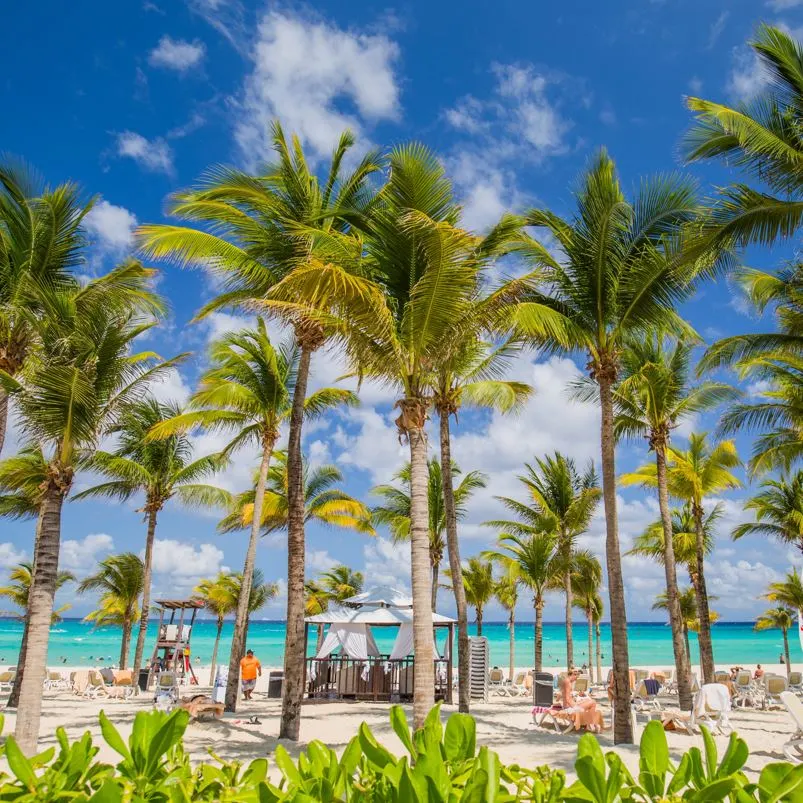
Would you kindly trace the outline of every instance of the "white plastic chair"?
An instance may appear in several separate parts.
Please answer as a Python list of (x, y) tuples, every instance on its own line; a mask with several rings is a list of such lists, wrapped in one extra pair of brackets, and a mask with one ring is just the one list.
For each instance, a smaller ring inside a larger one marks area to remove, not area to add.
[[(692, 713), (690, 724), (692, 728), (701, 724), (712, 726), (725, 736), (732, 730), (730, 726), (729, 717), (731, 709), (730, 695), (724, 694), (722, 684), (704, 684), (696, 694), (693, 702)], [(721, 701), (721, 708), (714, 704), (717, 701)]]
[(780, 694), (781, 700), (792, 719), (795, 727), (795, 732), (790, 739), (784, 744), (783, 751), (787, 758), (796, 763), (803, 763), (803, 702), (792, 691), (785, 691)]
[(526, 670), (515, 674), (513, 681), (507, 689), (508, 695), (512, 697), (523, 696), (527, 696), (532, 689), (526, 685), (527, 674)]
[(803, 694), (803, 672), (797, 671), (793, 671), (789, 673), (788, 684), (788, 690), (798, 694)]
[(752, 680), (751, 673), (746, 670), (741, 670), (737, 673), (734, 682), (735, 694), (733, 702), (735, 707), (741, 705), (742, 709), (748, 705), (754, 706), (756, 697), (756, 687)]
[(642, 679), (638, 683), (634, 692), (633, 699), (633, 705), (637, 711), (644, 711), (650, 709), (659, 711), (663, 709), (657, 693), (650, 694), (647, 687), (646, 679)]
[(764, 708), (784, 706), (781, 695), (788, 690), (788, 685), (787, 678), (779, 675), (765, 675), (764, 679), (765, 687)]

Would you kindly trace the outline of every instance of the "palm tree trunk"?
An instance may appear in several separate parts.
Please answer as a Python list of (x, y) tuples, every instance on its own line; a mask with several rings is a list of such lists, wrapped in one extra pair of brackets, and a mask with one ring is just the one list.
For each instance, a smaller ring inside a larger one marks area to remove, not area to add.
[[(589, 676), (592, 683), (594, 682), (593, 661), (592, 654), (593, 656), (593, 615), (591, 611), (587, 612), (588, 632), (588, 660)], [(602, 681), (598, 672), (597, 678), (597, 682)]]
[(287, 463), (288, 485), (288, 568), (286, 630), (282, 708), (279, 737), (295, 741), (299, 739), (305, 663), (304, 583), (305, 579), (305, 500), (301, 445), (304, 404), (306, 397), (312, 350), (302, 343), (289, 427)]
[(595, 647), (596, 655), (597, 677), (597, 682), (602, 682), (602, 673), (601, 640), (601, 629), (600, 624), (598, 621), (595, 625)]
[(574, 667), (573, 637), (572, 604), (573, 601), (571, 573), (567, 571), (564, 576), (565, 610), (566, 650), (567, 648), (567, 667)]
[(714, 667), (714, 659), (711, 632), (710, 614), (708, 602), (704, 570), (704, 538), (705, 540), (702, 505), (695, 503), (693, 511), (696, 531), (696, 566), (697, 582), (695, 586), (697, 597), (698, 617), (699, 621), (698, 640), (700, 652), (700, 657), (704, 683), (713, 683)]
[(324, 635), (324, 626), (319, 624), (317, 627), (316, 656), (320, 649), (323, 643)]
[(15, 732), (16, 741), (26, 755), (33, 755), (36, 751), (41, 716), (42, 688), (46, 673), (50, 630), (57, 579), (60, 544), (61, 511), (64, 499), (70, 487), (62, 487), (50, 482), (40, 508), (41, 526), (40, 535), (34, 560), (35, 569), (29, 595), (29, 635), (23, 677), (21, 682)]
[(542, 672), (543, 632), (543, 624), (542, 620), (543, 612), (543, 601), (536, 601), (534, 604), (535, 615), (534, 626), (534, 672)]
[(676, 565), (666, 469), (665, 441), (659, 440), (655, 443), (656, 467), (659, 505), (664, 537), (664, 561), (667, 601), (672, 637), (680, 710), (691, 710), (692, 700), (690, 681), (691, 675), (691, 667), (684, 650), (682, 619), (678, 590)]
[(411, 502), (410, 511), (411, 571), (413, 606), (414, 662), (414, 702), (413, 707), (414, 729), (422, 728), (427, 715), (434, 704), (433, 630), (431, 604), (428, 516), (428, 500), (427, 495), (428, 475), (426, 435), (422, 425), (409, 428), (407, 432), (409, 442), (411, 466), (410, 489)]
[(215, 639), (211, 661), (210, 680), (208, 685), (213, 686), (215, 681), (215, 676), (217, 665), (217, 657), (222, 630), (224, 622), (222, 617), (218, 617), (217, 622), (216, 638)]
[(476, 605), (476, 618), (477, 636), (480, 637), (482, 636), (483, 617), (483, 609), (481, 605)]
[(686, 655), (690, 671), (691, 673), (691, 655), (689, 633), (688, 629), (685, 625), (683, 628), (683, 633)]
[(437, 562), (432, 564), (432, 579), (431, 608), (434, 613), (437, 609), (437, 599), (439, 576), (439, 566)]
[(458, 684), (459, 712), (468, 713), (470, 708), (470, 663), (467, 606), (462, 576), (462, 567), (460, 554), (451, 460), (449, 414), (443, 410), (440, 414), (440, 447), (442, 482), (443, 488), (448, 556), (457, 616), (458, 646)]
[(509, 679), (512, 682), (514, 676), (515, 662), (515, 606), (510, 609), (508, 625), (509, 627)]
[(119, 669), (126, 669), (127, 662), (130, 646), (131, 635), (133, 623), (129, 618), (126, 618), (123, 623), (121, 649), (119, 663)]
[(603, 366), (597, 376), (599, 385), (601, 412), (601, 446), (604, 506), (606, 523), (606, 562), (608, 578), (614, 686), (614, 744), (633, 742), (630, 696), (627, 622), (618, 530), (616, 495), (615, 446), (613, 427), (612, 383), (614, 379), (613, 372), (609, 366)]
[(8, 409), (8, 394), (0, 387), (0, 455), (2, 454), (7, 427)]
[(152, 577), (153, 551), (158, 511), (152, 506), (148, 511), (148, 519), (143, 567), (143, 582), (142, 605), (132, 670), (135, 685), (141, 668), (148, 626)]
[[(24, 618), (24, 629), (19, 653), (15, 678), (7, 703), (7, 708), (17, 708), (19, 701), (19, 695), (23, 677), (24, 677), (24, 669), (27, 658), (27, 651), (29, 627), (29, 613), (30, 607), (26, 605), (26, 610)], [(36, 570), (35, 557), (38, 551), (43, 518), (40, 514), (37, 518), (34, 545), (34, 560), (32, 570), (32, 578)]]
[(789, 678), (791, 671), (791, 665), (789, 644), (788, 637), (788, 630), (784, 628), (782, 630), (784, 649), (784, 654), (786, 666), (787, 675), (787, 679)]
[(225, 711), (235, 712), (237, 707), (239, 682), (239, 666), (244, 654), (251, 588), (255, 564), (256, 552), (259, 539), (266, 480), (274, 443), (270, 438), (263, 441), (263, 451), (255, 493), (253, 515), (250, 537), (243, 570), (243, 577), (235, 616), (225, 697)]

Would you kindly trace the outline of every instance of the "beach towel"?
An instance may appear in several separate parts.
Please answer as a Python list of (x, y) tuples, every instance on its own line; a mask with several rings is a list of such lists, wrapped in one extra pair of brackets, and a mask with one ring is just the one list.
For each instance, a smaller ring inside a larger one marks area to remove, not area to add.
[(658, 680), (652, 678), (648, 678), (644, 680), (645, 688), (649, 696), (657, 695), (660, 691), (661, 686)]
[(731, 710), (731, 700), (729, 692), (726, 686), (714, 683), (714, 684), (704, 684), (695, 696), (693, 707), (694, 718), (698, 721), (708, 719), (710, 714), (718, 714), (720, 729), (729, 727), (729, 714)]

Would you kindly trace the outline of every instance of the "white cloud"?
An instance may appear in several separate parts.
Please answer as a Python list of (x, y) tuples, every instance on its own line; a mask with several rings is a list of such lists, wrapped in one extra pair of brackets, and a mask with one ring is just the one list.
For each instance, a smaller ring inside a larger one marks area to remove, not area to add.
[(164, 402), (175, 402), (181, 404), (185, 404), (191, 393), (191, 389), (178, 369), (172, 369), (152, 380), (149, 386), (150, 393), (158, 400)]
[(768, 0), (766, 4), (775, 11), (780, 11), (803, 6), (803, 0)]
[(198, 66), (205, 56), (205, 47), (203, 43), (197, 40), (191, 42), (180, 39), (173, 39), (168, 35), (163, 35), (156, 46), (149, 54), (148, 60), (151, 66), (172, 69), (182, 73)]
[(394, 543), (389, 539), (380, 536), (372, 539), (363, 549), (365, 564), (364, 573), (366, 580), (366, 587), (377, 585), (384, 585), (406, 590), (410, 588), (410, 545), (405, 543)]
[(24, 550), (20, 550), (17, 546), (9, 542), (4, 542), (0, 544), (0, 568), (8, 569), (13, 567), (23, 561), (27, 560), (28, 556)]
[(118, 156), (131, 158), (144, 169), (150, 172), (160, 172), (170, 175), (174, 172), (173, 159), (173, 151), (170, 145), (163, 139), (158, 137), (150, 141), (140, 134), (132, 131), (125, 131), (117, 135), (116, 147)]
[(213, 544), (208, 543), (194, 544), (171, 539), (161, 539), (157, 538), (154, 543), (153, 558), (153, 568), (155, 573), (168, 576), (174, 582), (183, 586), (191, 584), (202, 578), (215, 576), (224, 568), (222, 564), (224, 557), (223, 551)]
[(338, 561), (331, 556), (327, 550), (308, 550), (306, 553), (306, 564), (308, 572), (319, 573), (328, 571), (338, 564)]
[(767, 83), (768, 77), (757, 56), (753, 51), (749, 51), (739, 48), (734, 53), (734, 64), (727, 83), (727, 91), (736, 99), (740, 101), (749, 101), (763, 90)]
[(60, 552), (59, 569), (72, 572), (79, 577), (94, 570), (97, 562), (111, 553), (114, 548), (114, 542), (112, 536), (104, 533), (88, 534), (82, 540), (66, 540), (62, 542)]
[(257, 41), (252, 53), (254, 69), (247, 79), (241, 104), (242, 115), (234, 131), (237, 142), (248, 159), (259, 161), (270, 154), (269, 128), (272, 120), (278, 117), (289, 132), (297, 133), (314, 155), (322, 156), (332, 150), (344, 128), (350, 128), (358, 135), (363, 133), (363, 122), (395, 118), (399, 111), (399, 91), (394, 70), (399, 53), (397, 45), (385, 36), (341, 29), (325, 21), (309, 19), (286, 12), (271, 11), (264, 16), (257, 29)]
[(688, 86), (691, 93), (695, 96), (699, 96), (702, 92), (703, 84), (702, 80), (698, 76), (694, 76), (688, 81)]
[(126, 208), (112, 204), (104, 199), (97, 202), (84, 219), (84, 224), (89, 233), (96, 236), (100, 247), (106, 251), (120, 254), (129, 251), (133, 245), (133, 233), (137, 223), (137, 217)]
[(719, 39), (723, 32), (728, 19), (730, 15), (729, 11), (725, 10), (719, 14), (715, 21), (711, 25), (709, 29), (709, 37), (707, 45), (707, 49), (712, 49)]

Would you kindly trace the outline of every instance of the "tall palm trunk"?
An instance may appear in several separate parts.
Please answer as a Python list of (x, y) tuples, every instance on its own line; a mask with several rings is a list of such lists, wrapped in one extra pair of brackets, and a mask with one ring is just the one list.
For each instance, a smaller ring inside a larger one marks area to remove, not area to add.
[(630, 699), (628, 641), (626, 612), (618, 532), (616, 496), (615, 451), (613, 424), (612, 384), (615, 377), (613, 366), (604, 366), (596, 373), (599, 385), (601, 412), (601, 446), (604, 506), (606, 523), (606, 561), (608, 577), (614, 687), (614, 743), (633, 743)]
[(787, 678), (789, 678), (791, 671), (791, 665), (789, 645), (788, 636), (788, 630), (784, 628), (782, 630), (784, 650), (784, 654), (785, 662), (786, 666)]
[(534, 672), (542, 672), (543, 632), (543, 624), (542, 620), (543, 614), (543, 600), (535, 600), (534, 605), (535, 616), (534, 623)]
[(682, 616), (679, 598), (671, 516), (669, 501), (666, 467), (665, 439), (658, 432), (658, 437), (653, 437), (656, 460), (656, 471), (659, 503), (664, 537), (664, 561), (667, 601), (669, 615), (676, 672), (679, 706), (683, 710), (691, 710), (692, 700), (690, 681), (691, 675), (691, 667), (686, 656), (683, 640)]
[(414, 728), (420, 728), (434, 703), (434, 679), (433, 630), (431, 604), (428, 516), (428, 501), (427, 497), (428, 475), (426, 435), (423, 428), (423, 411), (419, 410), (419, 425), (407, 428), (410, 451), (411, 469), (410, 488), (411, 504), (410, 509), (411, 527), (411, 571), (413, 606), (414, 662), (414, 701), (413, 708)]
[[(8, 708), (18, 708), (20, 690), (27, 658), (27, 651), (29, 628), (29, 618), (30, 606), (27, 604), (24, 619), (24, 628), (18, 657), (17, 668), (14, 682), (7, 703)], [(34, 560), (31, 575), (33, 579), (36, 569), (35, 559), (39, 548), (40, 536), (43, 518), (40, 514), (37, 518), (34, 545)]]
[(299, 739), (305, 665), (304, 583), (305, 579), (305, 531), (304, 526), (305, 506), (301, 444), (303, 414), (313, 349), (302, 343), (289, 427), (287, 463), (288, 485), (288, 568), (286, 630), (282, 710), (279, 737), (295, 741)]
[(567, 661), (567, 668), (573, 667), (574, 664), (572, 606), (573, 601), (572, 588), (571, 565), (571, 543), (565, 533), (561, 533), (563, 544), (562, 548), (565, 565), (564, 583), (565, 605), (565, 623), (566, 639)]
[[(594, 629), (593, 618), (593, 613), (590, 609), (587, 613), (588, 636), (587, 634), (588, 644), (588, 664), (589, 676), (592, 683), (594, 682), (593, 661), (593, 633)], [(597, 682), (601, 682), (600, 673), (597, 673)]]
[(143, 582), (142, 605), (132, 670), (135, 684), (141, 668), (148, 628), (152, 574), (153, 551), (158, 512), (158, 508), (151, 503), (148, 507), (148, 517), (146, 539), (143, 567)]
[(8, 395), (4, 390), (0, 388), (0, 456), (2, 453), (6, 434), (8, 413)]
[(50, 480), (40, 508), (41, 528), (34, 561), (35, 568), (28, 599), (29, 633), (23, 678), (21, 682), (15, 732), (15, 738), (23, 752), (30, 756), (36, 752), (41, 715), (42, 691), (46, 670), (50, 630), (57, 579), (60, 544), (61, 513), (64, 499), (69, 489), (69, 482), (60, 484)]
[(477, 636), (480, 637), (482, 636), (483, 619), (483, 609), (481, 605), (476, 605), (476, 620)]
[(224, 622), (223, 617), (217, 617), (217, 625), (216, 634), (211, 661), (210, 678), (209, 683), (210, 687), (214, 685), (217, 663), (217, 657), (222, 630)]
[(439, 566), (436, 561), (432, 566), (431, 574), (432, 574), (431, 608), (434, 613), (437, 609), (437, 598), (439, 578)]
[(442, 479), (446, 525), (447, 547), (449, 563), (457, 615), (458, 647), (458, 686), (459, 712), (468, 713), (470, 708), (470, 663), (467, 606), (462, 576), (462, 568), (460, 555), (452, 472), (449, 415), (447, 411), (440, 411), (440, 446)]
[(260, 534), (260, 528), (266, 481), (274, 443), (273, 437), (263, 438), (263, 451), (254, 499), (253, 518), (249, 542), (243, 569), (243, 577), (237, 604), (231, 647), (225, 699), (225, 711), (235, 712), (237, 707), (239, 682), (239, 666), (245, 650), (249, 605), (256, 555)]
[(514, 676), (515, 662), (515, 606), (510, 609), (508, 622), (509, 632), (509, 680), (512, 682)]
[(121, 649), (119, 663), (119, 669), (126, 669), (130, 645), (133, 622), (131, 617), (126, 617), (123, 623)]
[(691, 672), (691, 654), (689, 632), (688, 628), (684, 624), (683, 631), (683, 635), (686, 654), (688, 664)]
[(714, 674), (714, 659), (711, 632), (710, 614), (708, 602), (704, 569), (704, 548), (705, 538), (703, 517), (704, 513), (701, 504), (695, 503), (693, 511), (696, 533), (696, 566), (697, 582), (695, 586), (697, 601), (699, 625), (698, 638), (702, 673), (704, 683), (712, 683)]
[(601, 682), (602, 678), (602, 665), (601, 642), (601, 627), (599, 622), (595, 622), (595, 648), (597, 672), (597, 682)]

